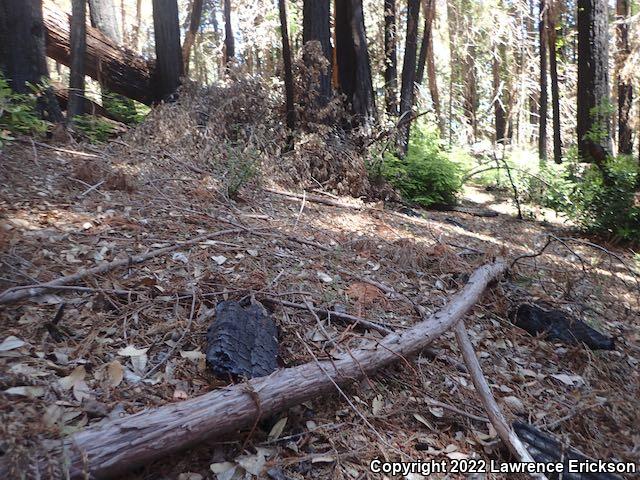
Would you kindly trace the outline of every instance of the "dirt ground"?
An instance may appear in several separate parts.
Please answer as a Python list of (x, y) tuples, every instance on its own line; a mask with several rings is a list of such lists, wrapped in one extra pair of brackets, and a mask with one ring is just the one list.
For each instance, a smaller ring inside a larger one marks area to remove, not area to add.
[[(381, 283), (410, 298), (430, 313), (436, 312), (460, 289), (473, 269), (500, 256), (512, 261), (521, 255), (537, 253), (550, 241), (542, 255), (520, 259), (500, 283), (490, 288), (465, 321), (485, 375), (507, 419), (525, 421), (552, 433), (592, 458), (640, 463), (640, 373), (640, 313), (637, 257), (628, 248), (599, 244), (576, 233), (552, 215), (518, 222), (508, 201), (475, 187), (467, 190), (463, 204), (497, 211), (495, 218), (450, 211), (396, 210), (391, 206), (323, 195), (353, 207), (341, 208), (270, 193), (268, 179), (253, 178), (233, 201), (224, 195), (217, 174), (169, 156), (158, 157), (120, 141), (98, 148), (64, 147), (65, 151), (16, 143), (0, 153), (0, 289), (46, 281), (106, 262), (171, 245), (211, 231), (234, 230), (226, 234), (142, 263), (92, 277), (55, 292), (0, 307), (0, 396), (1, 434), (0, 449), (22, 473), (35, 471), (35, 456), (47, 439), (56, 439), (107, 419), (197, 396), (226, 384), (209, 373), (204, 360), (205, 336), (216, 302), (225, 299), (267, 299), (280, 333), (280, 366), (285, 367), (313, 361), (307, 347), (319, 358), (357, 347), (381, 334), (315, 317), (309, 310), (284, 307), (276, 299), (345, 311), (400, 331), (420, 320), (411, 306), (365, 280)], [(248, 439), (248, 430), (228, 439), (217, 439), (132, 472), (126, 479), (213, 479), (252, 478), (250, 471), (274, 479), (350, 479), (383, 478), (368, 469), (372, 458), (403, 459), (509, 458), (484, 413), (468, 374), (460, 369), (461, 358), (453, 334), (445, 334), (432, 345), (434, 351), (381, 370), (378, 374), (343, 390), (351, 405), (339, 394), (315, 399), (263, 421)], [(563, 310), (616, 339), (614, 351), (592, 351), (531, 336), (511, 323), (507, 312), (524, 301)], [(52, 477), (61, 479), (59, 459), (50, 459)], [(432, 478), (458, 478), (443, 474)]]

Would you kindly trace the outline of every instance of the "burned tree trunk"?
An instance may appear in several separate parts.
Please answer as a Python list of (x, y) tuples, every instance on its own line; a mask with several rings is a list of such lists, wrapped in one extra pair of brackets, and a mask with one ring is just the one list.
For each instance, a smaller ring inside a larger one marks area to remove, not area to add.
[(376, 117), (375, 103), (371, 73), (370, 59), (368, 51), (362, 4), (362, 0), (335, 0), (335, 20), (336, 58), (339, 88), (345, 95), (355, 118), (354, 125), (369, 125)]
[(153, 14), (156, 60), (156, 98), (161, 99), (171, 96), (177, 89), (180, 83), (180, 78), (184, 73), (181, 48), (177, 0), (153, 0)]
[(397, 87), (397, 59), (396, 6), (395, 0), (384, 0), (384, 38), (385, 60), (385, 69), (384, 73), (385, 85), (385, 101), (386, 111), (389, 116), (396, 116), (398, 112)]
[[(304, 0), (303, 5), (303, 43), (305, 44), (311, 41), (316, 41), (320, 43), (321, 50), (326, 62), (326, 67), (320, 71), (318, 75), (317, 84), (308, 86), (317, 96), (317, 106), (321, 107), (327, 105), (332, 95), (332, 88), (331, 84), (332, 72), (332, 53), (330, 23), (330, 5), (328, 1)], [(305, 57), (305, 63), (309, 68), (313, 68), (313, 59)]]
[(295, 115), (292, 66), (291, 51), (289, 41), (287, 19), (285, 0), (278, 0), (278, 4), (281, 30), (282, 52), (283, 56), (286, 110), (286, 125), (291, 130), (295, 130)]
[[(151, 104), (154, 99), (154, 92), (152, 88), (151, 73), (154, 69), (154, 65), (126, 48), (121, 48), (94, 27), (87, 27), (86, 35), (87, 47), (85, 61), (85, 74), (99, 81), (110, 90), (145, 104)], [(46, 5), (43, 10), (46, 33), (46, 55), (64, 65), (70, 66), (70, 48), (69, 15), (55, 8), (51, 5)]]
[(232, 61), (235, 55), (235, 44), (231, 22), (231, 0), (223, 0), (223, 11), (225, 26), (224, 53), (224, 65), (228, 68), (230, 61)]
[(503, 100), (503, 82), (501, 77), (502, 63), (504, 61), (505, 49), (503, 43), (498, 46), (494, 44), (492, 70), (493, 79), (494, 101), (494, 114), (495, 144), (504, 144), (506, 140), (506, 128), (507, 124), (506, 117), (506, 113)]
[(73, 117), (84, 113), (85, 77), (86, 28), (86, 0), (72, 0), (72, 7), (71, 36), (71, 62), (69, 86), (69, 99), (67, 109), (67, 121), (72, 121)]
[[(8, 79), (12, 89), (19, 93), (31, 93), (28, 84), (37, 85), (48, 77), (48, 72), (45, 54), (45, 33), (41, 0), (0, 0), (0, 54), (0, 67)], [(59, 106), (51, 89), (46, 89), (38, 99), (38, 107), (44, 119), (59, 123), (63, 119)]]
[(545, 0), (540, 0), (539, 33), (539, 48), (540, 70), (539, 86), (540, 90), (539, 97), (539, 126), (538, 149), (540, 162), (545, 163), (547, 159), (547, 116), (548, 102), (547, 79), (546, 26), (547, 8)]
[[(401, 119), (408, 120), (412, 116), (413, 101), (415, 97), (414, 93), (416, 74), (416, 65), (417, 45), (418, 25), (420, 5), (420, 0), (408, 0), (407, 23), (407, 30), (401, 83), (400, 114)], [(398, 145), (401, 154), (406, 155), (409, 146), (410, 126), (410, 122), (406, 121), (399, 130)]]
[(426, 65), (429, 89), (440, 132), (444, 135), (444, 122), (441, 115), (440, 101), (436, 75), (433, 47), (433, 33), (432, 26), (435, 16), (436, 0), (423, 0), (424, 12), (424, 29), (417, 69), (416, 80), (416, 84), (422, 84), (424, 76), (424, 70)]
[(608, 62), (608, 5), (606, 0), (578, 0), (577, 26), (578, 32), (578, 71), (577, 94), (577, 121), (578, 151), (582, 158), (602, 166), (607, 157), (611, 152), (610, 142), (609, 99)]
[(191, 6), (191, 10), (189, 23), (189, 27), (186, 33), (182, 47), (182, 55), (185, 73), (189, 72), (190, 55), (191, 49), (194, 43), (197, 32), (200, 26), (203, 8), (203, 0), (193, 0)]
[(629, 37), (629, 28), (627, 22), (630, 15), (630, 0), (616, 0), (616, 44), (617, 48), (616, 65), (616, 76), (618, 103), (618, 153), (630, 155), (633, 147), (632, 136), (632, 131), (630, 127), (630, 111), (632, 106), (633, 96), (633, 86), (623, 70), (630, 54)]

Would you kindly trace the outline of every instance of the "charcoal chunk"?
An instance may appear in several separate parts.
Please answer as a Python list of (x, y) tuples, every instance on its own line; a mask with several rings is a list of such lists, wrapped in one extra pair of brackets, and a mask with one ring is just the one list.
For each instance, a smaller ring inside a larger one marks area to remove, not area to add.
[(217, 304), (215, 318), (207, 333), (208, 346), (206, 354), (207, 362), (216, 376), (223, 379), (236, 379), (260, 377), (268, 375), (277, 369), (277, 357), (278, 349), (277, 328), (274, 322), (261, 304), (256, 302), (245, 308), (235, 301), (224, 301)]
[[(531, 425), (523, 422), (514, 422), (513, 427), (515, 432), (523, 443), (535, 461), (541, 463), (563, 463), (564, 469), (562, 476), (562, 480), (623, 480), (619, 476), (608, 473), (578, 473), (569, 471), (569, 460), (575, 460), (582, 464), (592, 461), (570, 447), (565, 445), (557, 440), (551, 435), (542, 432)], [(555, 480), (559, 478), (559, 474), (545, 474), (551, 480)]]
[(614, 339), (599, 332), (580, 320), (572, 318), (565, 312), (558, 310), (552, 310), (548, 311), (531, 304), (521, 304), (511, 312), (510, 318), (515, 325), (525, 330), (532, 335), (546, 334), (549, 339), (557, 340), (571, 345), (582, 344), (593, 350), (614, 350)]

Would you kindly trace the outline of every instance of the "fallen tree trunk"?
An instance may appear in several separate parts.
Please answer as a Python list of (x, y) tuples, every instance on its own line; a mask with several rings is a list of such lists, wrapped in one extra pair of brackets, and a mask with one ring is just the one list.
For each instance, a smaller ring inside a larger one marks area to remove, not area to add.
[[(154, 63), (146, 60), (130, 50), (116, 45), (100, 31), (94, 27), (86, 26), (86, 42), (85, 73), (96, 80), (109, 90), (148, 105), (156, 99), (152, 76), (154, 69)], [(46, 31), (46, 52), (47, 56), (66, 66), (70, 66), (71, 57), (70, 36), (70, 15), (58, 9), (50, 1), (43, 5), (43, 18)]]
[[(88, 428), (67, 438), (62, 446), (52, 447), (47, 456), (65, 455), (71, 478), (103, 478), (114, 477), (131, 468), (165, 457), (170, 453), (195, 445), (209, 438), (223, 436), (250, 426), (258, 419), (333, 391), (336, 385), (344, 385), (371, 374), (383, 367), (418, 353), (460, 320), (480, 298), (487, 285), (506, 270), (507, 266), (502, 260), (477, 269), (471, 276), (467, 284), (442, 310), (400, 334), (393, 333), (367, 347), (344, 354), (342, 358), (329, 361), (312, 362), (295, 367), (282, 369), (268, 376), (213, 391), (199, 397), (154, 409), (144, 411)], [(3, 458), (0, 462), (0, 477), (10, 478), (10, 462)]]

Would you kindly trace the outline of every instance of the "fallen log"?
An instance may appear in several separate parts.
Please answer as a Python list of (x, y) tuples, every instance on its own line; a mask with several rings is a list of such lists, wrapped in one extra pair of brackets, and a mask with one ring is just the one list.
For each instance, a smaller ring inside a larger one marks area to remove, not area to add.
[[(333, 391), (336, 385), (344, 385), (374, 373), (381, 368), (418, 353), (460, 320), (480, 298), (488, 284), (507, 269), (506, 263), (500, 260), (477, 269), (471, 276), (466, 286), (440, 311), (402, 333), (393, 333), (379, 341), (329, 361), (315, 361), (295, 367), (282, 369), (268, 376), (250, 380), (244, 383), (222, 388), (192, 399), (148, 410), (90, 427), (65, 439), (62, 446), (58, 443), (47, 452), (41, 452), (40, 467), (46, 468), (45, 458), (55, 458), (63, 455), (71, 478), (107, 478), (117, 476), (134, 467), (165, 457), (169, 454), (197, 444), (209, 438), (226, 435), (255, 424), (256, 420)], [(0, 460), (0, 478), (10, 478), (12, 464), (6, 457)]]
[[(86, 35), (85, 73), (109, 90), (148, 105), (152, 103), (156, 98), (153, 79), (154, 63), (146, 60), (132, 51), (117, 45), (96, 28), (87, 25)], [(71, 61), (70, 32), (70, 15), (58, 9), (52, 2), (48, 1), (43, 6), (43, 19), (46, 32), (46, 55), (64, 65), (69, 66)]]
[(48, 282), (39, 284), (20, 286), (10, 288), (0, 293), (0, 304), (7, 304), (19, 301), (23, 299), (39, 296), (45, 293), (53, 291), (62, 286), (74, 283), (88, 276), (100, 274), (119, 268), (140, 263), (155, 257), (165, 255), (178, 249), (194, 245), (197, 243), (222, 235), (241, 232), (243, 230), (235, 229), (229, 229), (201, 235), (192, 239), (162, 248), (154, 250), (122, 260), (112, 261), (92, 268), (80, 270), (74, 274), (58, 278)]

